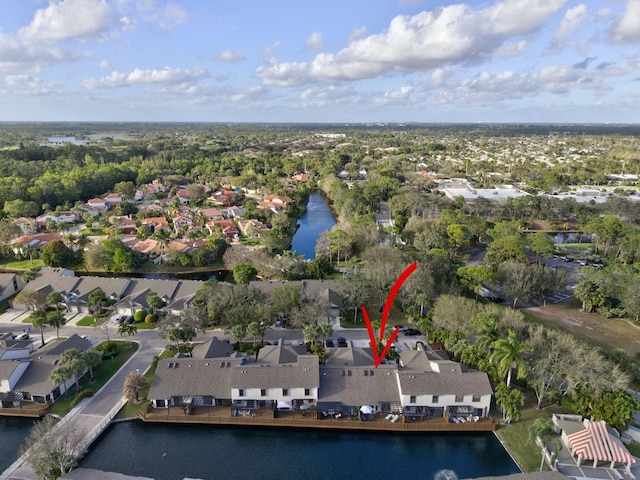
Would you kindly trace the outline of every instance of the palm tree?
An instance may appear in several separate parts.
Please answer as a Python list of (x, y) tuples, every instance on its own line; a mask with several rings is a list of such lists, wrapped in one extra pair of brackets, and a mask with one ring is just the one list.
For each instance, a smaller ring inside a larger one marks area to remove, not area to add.
[(424, 315), (424, 307), (429, 303), (430, 299), (430, 298), (427, 294), (423, 293), (418, 293), (415, 299), (418, 304), (419, 304), (420, 308), (420, 316), (423, 317)]
[(79, 392), (79, 378), (84, 371), (87, 367), (87, 365), (83, 359), (81, 352), (77, 349), (73, 348), (69, 349), (62, 353), (61, 358), (61, 365), (65, 366), (68, 370), (68, 373), (75, 378), (76, 391)]
[(90, 374), (91, 381), (93, 382), (94, 378), (94, 369), (100, 365), (102, 361), (102, 353), (96, 350), (91, 349), (85, 352), (82, 356), (82, 358), (86, 365), (89, 370)]
[(487, 353), (489, 352), (493, 345), (500, 337), (500, 332), (497, 324), (498, 318), (495, 314), (487, 312), (483, 312), (478, 314), (472, 319), (472, 323), (479, 324), (477, 328), (477, 339), (475, 344), (480, 351)]
[(43, 310), (35, 310), (30, 316), (31, 321), (33, 326), (40, 329), (42, 346), (45, 342), (44, 339), (43, 330), (47, 323), (47, 313)]
[(521, 343), (517, 338), (513, 330), (509, 330), (507, 338), (502, 338), (495, 341), (492, 345), (493, 351), (490, 357), (490, 361), (495, 365), (498, 373), (502, 377), (506, 376), (506, 387), (510, 386), (513, 368), (517, 368), (517, 379), (525, 378), (527, 371), (527, 367), (522, 354), (532, 350), (532, 346), (526, 343)]
[(310, 342), (315, 344), (316, 340), (320, 334), (320, 330), (319, 326), (315, 325), (308, 325), (304, 327), (302, 332), (305, 342)]
[(258, 322), (253, 321), (249, 323), (246, 330), (247, 334), (253, 337), (253, 347), (255, 351), (256, 345), (256, 339), (258, 336), (262, 336), (264, 332), (264, 326), (263, 326)]
[(318, 325), (319, 329), (320, 335), (322, 338), (323, 344), (327, 337), (331, 337), (334, 333), (333, 328), (330, 322), (323, 322)]
[[(128, 322), (124, 322), (118, 325), (118, 333), (122, 336), (126, 335), (131, 336), (136, 334), (137, 332), (137, 328), (135, 325), (127, 323)], [(130, 343), (128, 339), (127, 338), (126, 345), (128, 348)]]
[(47, 323), (52, 327), (56, 328), (56, 335), (59, 340), (59, 328), (65, 324), (65, 319), (64, 315), (57, 311), (55, 311), (48, 314), (46, 318)]

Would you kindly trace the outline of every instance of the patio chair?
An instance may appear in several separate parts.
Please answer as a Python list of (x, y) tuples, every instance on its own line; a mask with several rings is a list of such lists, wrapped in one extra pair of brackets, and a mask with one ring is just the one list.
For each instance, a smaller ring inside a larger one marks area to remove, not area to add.
[(387, 416), (386, 414), (385, 420), (389, 421), (393, 418), (394, 414), (390, 413)]
[(393, 415), (393, 418), (391, 420), (392, 423), (396, 423), (399, 420), (400, 416), (398, 415)]

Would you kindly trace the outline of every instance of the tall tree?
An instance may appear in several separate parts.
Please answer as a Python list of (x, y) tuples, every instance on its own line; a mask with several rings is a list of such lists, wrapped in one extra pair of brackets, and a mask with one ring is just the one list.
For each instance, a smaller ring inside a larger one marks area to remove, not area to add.
[(129, 401), (134, 402), (138, 402), (142, 394), (146, 392), (149, 387), (149, 383), (146, 377), (137, 371), (133, 371), (126, 376), (123, 388), (124, 395)]
[(527, 372), (527, 367), (523, 355), (526, 352), (530, 351), (532, 348), (530, 344), (520, 342), (517, 338), (514, 332), (510, 330), (507, 337), (496, 340), (492, 345), (493, 351), (490, 357), (491, 362), (496, 366), (499, 375), (506, 378), (506, 386), (509, 387), (511, 381), (513, 367), (517, 370), (516, 378), (520, 379), (525, 377)]
[(94, 380), (94, 372), (97, 367), (102, 363), (102, 353), (97, 350), (92, 349), (85, 351), (82, 355), (82, 359), (89, 370), (90, 378), (93, 383)]
[(56, 328), (56, 335), (59, 340), (59, 328), (65, 324), (65, 318), (63, 314), (56, 310), (47, 314), (46, 318), (46, 322), (52, 327)]
[(29, 317), (34, 327), (40, 329), (42, 346), (45, 344), (43, 331), (47, 323), (47, 313), (43, 310), (36, 310)]

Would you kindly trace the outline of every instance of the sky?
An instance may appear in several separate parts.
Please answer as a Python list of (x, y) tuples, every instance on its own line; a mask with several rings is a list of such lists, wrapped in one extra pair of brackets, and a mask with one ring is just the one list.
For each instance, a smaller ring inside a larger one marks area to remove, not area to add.
[(515, 122), (640, 123), (640, 0), (511, 0), (451, 2), (420, 0), (4, 0), (0, 1), (0, 121), (119, 121), (367, 123), (382, 122)]

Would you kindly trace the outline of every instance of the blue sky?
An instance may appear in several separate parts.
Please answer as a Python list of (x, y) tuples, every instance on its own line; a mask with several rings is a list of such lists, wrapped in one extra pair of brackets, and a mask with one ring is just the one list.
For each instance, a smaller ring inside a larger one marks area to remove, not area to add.
[(427, 0), (171, 0), (3, 0), (0, 6), (0, 121), (204, 121), (227, 122), (551, 122), (640, 123), (640, 0), (513, 0), (455, 3)]

